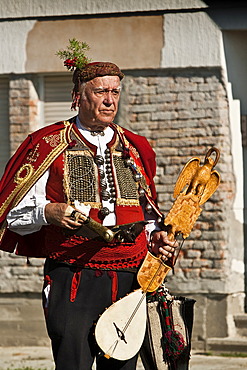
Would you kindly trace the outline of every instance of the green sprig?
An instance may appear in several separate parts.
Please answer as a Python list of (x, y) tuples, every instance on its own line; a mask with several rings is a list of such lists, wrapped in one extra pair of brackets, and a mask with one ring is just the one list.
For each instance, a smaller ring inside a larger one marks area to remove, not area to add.
[[(74, 39), (69, 39), (69, 45), (68, 45), (66, 50), (59, 50), (56, 54), (60, 59), (64, 60), (64, 62), (65, 66), (69, 69), (74, 69), (74, 67), (81, 69), (82, 68), (92, 60), (85, 55), (85, 51), (87, 51), (90, 49), (89, 45), (85, 42), (81, 42), (73, 38)], [(66, 62), (68, 61), (73, 61), (74, 66)]]

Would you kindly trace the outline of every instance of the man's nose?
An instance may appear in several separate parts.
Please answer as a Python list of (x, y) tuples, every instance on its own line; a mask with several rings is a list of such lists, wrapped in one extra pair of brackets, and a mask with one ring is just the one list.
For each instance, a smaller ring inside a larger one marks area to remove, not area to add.
[(104, 103), (108, 105), (114, 104), (113, 103), (113, 99), (112, 92), (110, 91), (106, 91), (104, 97)]

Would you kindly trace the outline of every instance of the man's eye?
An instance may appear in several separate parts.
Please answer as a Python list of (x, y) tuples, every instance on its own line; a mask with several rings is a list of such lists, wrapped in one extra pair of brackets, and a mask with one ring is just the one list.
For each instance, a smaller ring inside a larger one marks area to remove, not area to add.
[(103, 89), (101, 90), (96, 90), (94, 91), (95, 95), (100, 97), (106, 95), (110, 93), (112, 96), (117, 97), (119, 96), (120, 92), (120, 90), (116, 89), (109, 90), (107, 89)]
[(104, 92), (106, 91), (102, 90), (96, 90), (95, 93), (96, 95), (100, 96), (104, 95)]

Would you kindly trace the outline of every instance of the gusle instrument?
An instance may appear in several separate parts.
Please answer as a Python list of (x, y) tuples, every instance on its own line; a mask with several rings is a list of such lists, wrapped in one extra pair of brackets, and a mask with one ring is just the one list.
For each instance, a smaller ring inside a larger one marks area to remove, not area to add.
[[(139, 270), (137, 277), (140, 288), (118, 301), (112, 304), (100, 317), (96, 325), (95, 332), (96, 340), (105, 357), (109, 358), (111, 357), (120, 360), (126, 360), (134, 356), (139, 350), (142, 344), (144, 338), (146, 327), (146, 293), (156, 291), (163, 282), (169, 271), (173, 268), (175, 263), (174, 258), (165, 263), (160, 256), (155, 257), (152, 253), (148, 252), (144, 261)], [(188, 237), (197, 219), (202, 211), (201, 207), (212, 195), (216, 190), (220, 182), (220, 175), (214, 168), (218, 161), (220, 156), (220, 152), (217, 148), (213, 147), (206, 153), (203, 165), (200, 165), (200, 158), (194, 157), (185, 165), (180, 174), (175, 185), (174, 192), (175, 202), (167, 215), (162, 222), (163, 226), (168, 233), (169, 240), (175, 241), (178, 235), (181, 235), (183, 240)], [(214, 159), (210, 157), (214, 153)]]

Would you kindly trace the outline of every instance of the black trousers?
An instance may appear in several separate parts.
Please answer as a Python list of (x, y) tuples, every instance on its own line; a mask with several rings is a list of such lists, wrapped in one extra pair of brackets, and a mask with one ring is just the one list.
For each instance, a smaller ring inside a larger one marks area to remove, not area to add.
[[(90, 370), (95, 358), (97, 365), (97, 370), (136, 370), (137, 356), (127, 361), (120, 361), (111, 358), (107, 359), (101, 354), (94, 337), (94, 330), (95, 324), (99, 316), (112, 302), (112, 279), (107, 271), (102, 271), (98, 272), (90, 269), (85, 269), (79, 270), (74, 267), (61, 263), (57, 263), (49, 259), (45, 263), (44, 273), (45, 279), (43, 293), (43, 304), (46, 320), (48, 334), (51, 340), (54, 360), (56, 366), (56, 370)], [(117, 300), (121, 298), (136, 288), (136, 274), (132, 272), (117, 272), (118, 282)]]

